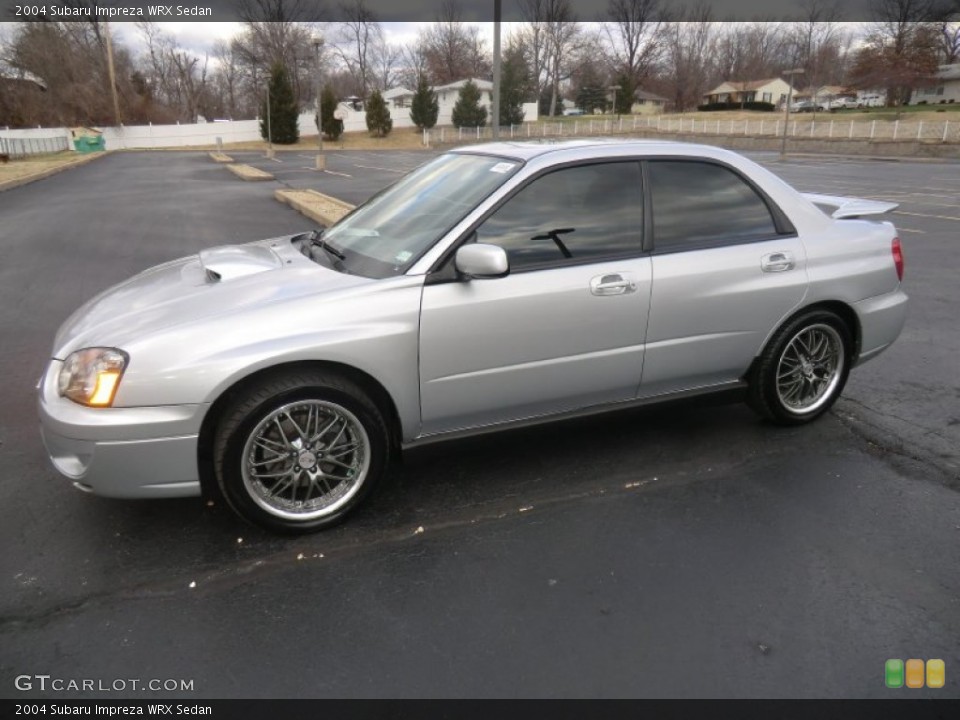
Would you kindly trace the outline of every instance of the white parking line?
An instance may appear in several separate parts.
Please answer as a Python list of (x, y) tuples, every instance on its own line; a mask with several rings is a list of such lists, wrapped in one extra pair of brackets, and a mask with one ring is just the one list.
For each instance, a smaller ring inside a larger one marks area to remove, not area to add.
[(911, 229), (902, 227), (898, 225), (897, 228), (899, 232), (911, 234), (927, 234), (926, 231)]
[(408, 171), (404, 170), (400, 170), (389, 168), (356, 164), (353, 165), (356, 167), (366, 169), (372, 169), (390, 172), (398, 174), (404, 174)]
[(960, 222), (960, 217), (937, 215), (918, 213), (896, 210), (894, 214), (927, 218), (947, 220)]
[[(335, 171), (327, 170), (321, 170), (320, 172), (327, 174), (348, 178), (352, 178), (352, 176), (348, 174)], [(302, 171), (317, 172), (319, 171), (314, 167), (303, 167)]]

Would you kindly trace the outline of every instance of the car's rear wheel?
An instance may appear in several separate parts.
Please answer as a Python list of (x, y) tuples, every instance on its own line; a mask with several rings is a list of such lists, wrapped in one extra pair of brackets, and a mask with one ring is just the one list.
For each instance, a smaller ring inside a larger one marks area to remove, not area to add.
[(214, 463), (219, 486), (230, 506), (245, 519), (270, 529), (291, 532), (311, 532), (338, 522), (364, 499), (386, 471), (389, 462), (390, 442), (383, 414), (359, 386), (340, 376), (323, 373), (306, 372), (286, 375), (261, 383), (238, 398), (223, 416), (214, 443)]
[(849, 373), (852, 344), (850, 330), (842, 318), (829, 310), (814, 310), (798, 317), (789, 322), (776, 333), (758, 360), (750, 381), (749, 404), (763, 416), (780, 424), (795, 425), (809, 422), (826, 412), (841, 394)]

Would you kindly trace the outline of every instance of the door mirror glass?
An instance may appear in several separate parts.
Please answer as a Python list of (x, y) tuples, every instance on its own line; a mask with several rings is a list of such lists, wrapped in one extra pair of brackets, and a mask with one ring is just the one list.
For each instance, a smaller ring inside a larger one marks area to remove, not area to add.
[(470, 243), (459, 248), (455, 257), (455, 265), (458, 272), (467, 277), (479, 279), (505, 277), (509, 272), (509, 264), (506, 251), (501, 247), (494, 245), (478, 243)]

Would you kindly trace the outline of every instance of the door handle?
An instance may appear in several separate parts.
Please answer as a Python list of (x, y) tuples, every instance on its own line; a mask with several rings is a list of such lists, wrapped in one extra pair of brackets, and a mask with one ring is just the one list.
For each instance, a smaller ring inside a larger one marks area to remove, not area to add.
[(636, 283), (620, 274), (613, 273), (594, 277), (590, 282), (590, 289), (592, 294), (596, 296), (615, 296), (635, 292), (637, 288)]
[(775, 273), (791, 270), (795, 267), (795, 261), (793, 255), (788, 252), (781, 251), (772, 253), (765, 255), (761, 258), (761, 268), (762, 272)]

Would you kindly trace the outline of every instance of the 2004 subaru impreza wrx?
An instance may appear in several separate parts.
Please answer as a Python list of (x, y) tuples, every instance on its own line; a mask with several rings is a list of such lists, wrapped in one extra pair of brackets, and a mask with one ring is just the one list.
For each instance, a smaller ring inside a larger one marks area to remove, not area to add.
[(366, 496), (401, 448), (418, 442), (530, 421), (744, 386), (752, 407), (774, 422), (797, 425), (822, 415), (842, 392), (849, 370), (886, 349), (902, 330), (908, 300), (901, 288), (904, 261), (893, 224), (868, 218), (896, 208), (893, 204), (799, 193), (761, 167), (734, 153), (710, 147), (658, 142), (569, 142), (554, 144), (494, 144), (455, 150), (426, 163), (326, 231), (218, 248), (150, 269), (97, 297), (76, 312), (61, 328), (40, 387), (40, 414), (45, 444), (56, 468), (81, 488), (109, 496), (135, 498), (198, 495), (202, 479), (216, 484), (239, 515), (277, 530), (311, 531), (339, 520)]

